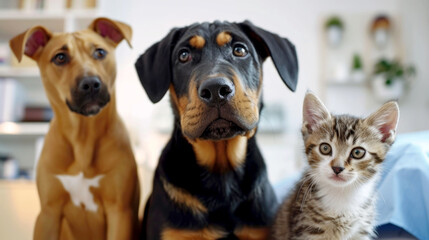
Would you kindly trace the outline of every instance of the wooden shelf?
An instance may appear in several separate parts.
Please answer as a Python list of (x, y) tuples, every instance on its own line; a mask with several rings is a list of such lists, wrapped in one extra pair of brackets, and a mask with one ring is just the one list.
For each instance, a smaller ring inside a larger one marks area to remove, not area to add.
[(0, 78), (8, 77), (15, 78), (38, 78), (40, 77), (40, 73), (38, 68), (36, 67), (30, 67), (26, 68), (22, 67), (21, 68), (17, 67), (4, 66), (0, 66)]
[(330, 79), (326, 81), (326, 84), (329, 86), (348, 86), (363, 87), (367, 85), (367, 83), (366, 81), (358, 82), (348, 79), (340, 80)]
[(49, 123), (44, 122), (42, 123), (24, 123), (6, 122), (2, 122), (4, 123), (0, 123), (0, 136), (42, 136), (46, 134), (49, 128)]
[(94, 18), (98, 14), (97, 10), (90, 9), (74, 10), (62, 10), (58, 11), (48, 10), (6, 10), (2, 9), (4, 10), (0, 10), (0, 20), (16, 20), (27, 19), (32, 20), (53, 19), (60, 18), (62, 19), (66, 17), (72, 16), (75, 18)]

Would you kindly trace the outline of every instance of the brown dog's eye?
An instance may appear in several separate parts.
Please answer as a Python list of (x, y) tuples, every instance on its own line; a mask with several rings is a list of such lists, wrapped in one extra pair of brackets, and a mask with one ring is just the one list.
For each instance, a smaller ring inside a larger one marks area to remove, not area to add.
[(179, 61), (183, 63), (188, 62), (191, 58), (189, 51), (185, 49), (184, 49), (180, 51), (179, 54)]
[(69, 59), (67, 54), (65, 53), (59, 53), (55, 55), (51, 61), (55, 64), (59, 66), (63, 65), (67, 63), (68, 63)]
[(107, 51), (101, 48), (98, 48), (94, 51), (93, 56), (94, 58), (98, 60), (101, 60), (105, 58), (107, 54)]
[(233, 54), (238, 57), (243, 57), (247, 55), (247, 50), (244, 46), (240, 44), (236, 44), (233, 49)]
[(360, 159), (364, 157), (365, 156), (366, 150), (360, 147), (358, 147), (354, 148), (351, 152), (351, 158), (358, 159)]
[(329, 155), (331, 153), (332, 149), (330, 145), (326, 143), (322, 143), (319, 148), (320, 152), (324, 155)]

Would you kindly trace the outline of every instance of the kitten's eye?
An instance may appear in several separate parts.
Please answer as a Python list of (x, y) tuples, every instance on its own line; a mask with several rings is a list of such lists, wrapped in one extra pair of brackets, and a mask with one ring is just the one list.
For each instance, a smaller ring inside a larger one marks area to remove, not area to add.
[(184, 49), (180, 51), (179, 54), (179, 61), (183, 63), (185, 63), (191, 60), (191, 56), (188, 50), (186, 49)]
[(358, 159), (360, 159), (364, 157), (365, 156), (366, 150), (360, 147), (358, 147), (354, 148), (351, 152), (351, 158)]
[(65, 65), (65, 64), (69, 62), (69, 58), (67, 54), (65, 53), (59, 53), (57, 54), (53, 57), (51, 61), (55, 64), (59, 66)]
[(240, 44), (236, 44), (233, 49), (233, 54), (238, 57), (243, 57), (247, 55), (247, 49), (243, 46), (245, 45)]
[(328, 155), (330, 154), (332, 150), (330, 145), (326, 143), (322, 143), (319, 148), (320, 152), (324, 155)]
[(94, 58), (98, 60), (101, 60), (105, 58), (107, 54), (107, 51), (101, 48), (98, 48), (94, 51), (93, 56)]

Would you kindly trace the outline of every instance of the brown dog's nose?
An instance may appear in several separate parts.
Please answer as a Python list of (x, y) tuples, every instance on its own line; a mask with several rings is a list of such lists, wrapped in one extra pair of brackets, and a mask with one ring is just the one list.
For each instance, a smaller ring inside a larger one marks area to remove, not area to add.
[(217, 105), (230, 100), (234, 96), (235, 92), (235, 88), (233, 83), (229, 80), (224, 78), (213, 78), (203, 82), (200, 86), (198, 90), (198, 94), (201, 100), (205, 102), (210, 105)]
[(333, 165), (332, 169), (336, 175), (337, 175), (343, 171), (345, 169), (342, 167), (334, 167)]
[(101, 82), (98, 76), (92, 76), (90, 77), (85, 77), (81, 79), (78, 85), (78, 91), (83, 94), (87, 94), (90, 93), (94, 94), (99, 92), (101, 88)]

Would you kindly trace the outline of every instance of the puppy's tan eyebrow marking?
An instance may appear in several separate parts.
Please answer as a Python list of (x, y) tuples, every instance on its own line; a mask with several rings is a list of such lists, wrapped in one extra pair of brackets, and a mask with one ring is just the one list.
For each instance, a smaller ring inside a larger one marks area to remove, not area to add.
[(205, 40), (202, 36), (196, 35), (192, 37), (189, 40), (189, 44), (193, 47), (197, 49), (201, 49), (203, 48), (205, 44)]
[(216, 41), (219, 46), (223, 46), (228, 43), (232, 41), (232, 35), (231, 37), (230, 33), (224, 31), (220, 33), (219, 33), (216, 38)]

